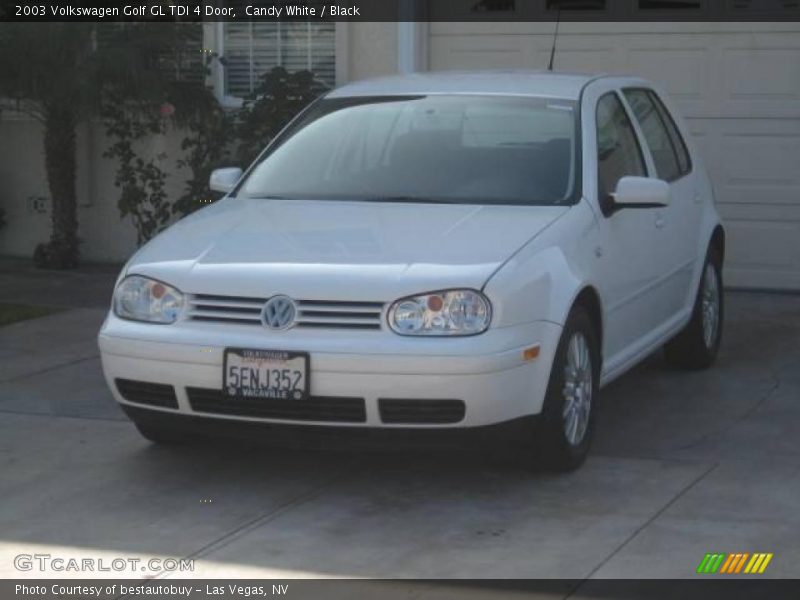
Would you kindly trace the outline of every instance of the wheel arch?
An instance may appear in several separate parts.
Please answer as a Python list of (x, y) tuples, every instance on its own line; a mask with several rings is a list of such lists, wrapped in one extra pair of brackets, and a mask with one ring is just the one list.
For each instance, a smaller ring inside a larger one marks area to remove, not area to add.
[(591, 285), (586, 285), (579, 290), (570, 307), (570, 311), (577, 306), (584, 308), (595, 326), (595, 331), (601, 355), (601, 368), (602, 366), (602, 353), (604, 334), (604, 324), (602, 302), (599, 294), (596, 288)]
[(719, 254), (720, 261), (724, 264), (725, 254), (726, 234), (721, 224), (717, 224), (712, 233), (709, 242), (709, 248), (714, 248)]

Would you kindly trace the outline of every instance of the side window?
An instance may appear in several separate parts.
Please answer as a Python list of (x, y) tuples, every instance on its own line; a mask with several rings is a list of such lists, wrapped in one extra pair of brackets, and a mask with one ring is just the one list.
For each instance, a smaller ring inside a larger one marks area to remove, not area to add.
[(650, 95), (654, 102), (661, 117), (665, 124), (677, 154), (681, 175), (687, 174), (692, 169), (691, 160), (687, 146), (676, 125), (672, 117), (656, 94), (650, 91)]
[(631, 89), (624, 92), (625, 96), (628, 101), (641, 128), (655, 164), (657, 176), (665, 181), (672, 181), (680, 177), (681, 173), (676, 152), (663, 120), (648, 92), (642, 89)]
[(646, 175), (643, 157), (632, 125), (619, 98), (613, 92), (605, 95), (599, 100), (596, 111), (598, 162), (598, 193), (601, 198), (614, 191), (619, 180), (625, 176), (642, 176)]

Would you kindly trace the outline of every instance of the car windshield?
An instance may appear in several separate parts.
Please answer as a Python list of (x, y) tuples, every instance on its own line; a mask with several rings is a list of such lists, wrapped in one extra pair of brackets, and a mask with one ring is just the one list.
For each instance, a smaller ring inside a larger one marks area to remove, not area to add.
[(250, 198), (340, 199), (382, 202), (425, 202), (550, 205), (569, 202), (575, 189), (576, 127), (575, 102), (569, 100), (523, 97), (438, 95), (432, 96), (325, 99), (316, 103), (263, 155), (236, 193)]

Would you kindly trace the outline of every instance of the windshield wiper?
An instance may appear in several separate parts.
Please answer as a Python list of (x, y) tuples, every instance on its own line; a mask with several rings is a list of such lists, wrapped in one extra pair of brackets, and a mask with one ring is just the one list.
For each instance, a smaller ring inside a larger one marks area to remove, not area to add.
[(358, 200), (373, 202), (400, 203), (416, 203), (439, 204), (456, 204), (462, 202), (456, 199), (438, 198), (410, 196), (376, 196), (374, 197), (370, 197), (358, 198)]
[(303, 195), (289, 196), (275, 195), (267, 194), (269, 195), (248, 196), (245, 198), (256, 200), (317, 200), (340, 201), (357, 201), (374, 202), (397, 203), (417, 203), (440, 204), (456, 204), (464, 202), (457, 199), (423, 197), (417, 196), (405, 196), (401, 195), (393, 196), (332, 196), (328, 197), (324, 196), (310, 196)]

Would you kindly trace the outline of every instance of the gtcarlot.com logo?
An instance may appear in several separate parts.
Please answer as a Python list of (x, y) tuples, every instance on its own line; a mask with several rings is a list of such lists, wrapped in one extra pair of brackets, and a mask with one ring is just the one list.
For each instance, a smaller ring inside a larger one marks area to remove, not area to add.
[(62, 572), (132, 572), (190, 572), (194, 572), (194, 560), (181, 558), (102, 557), (61, 557), (42, 553), (40, 554), (19, 554), (14, 557), (14, 566), (17, 571)]
[(708, 553), (704, 557), (697, 568), (697, 574), (763, 574), (773, 557), (773, 553)]

